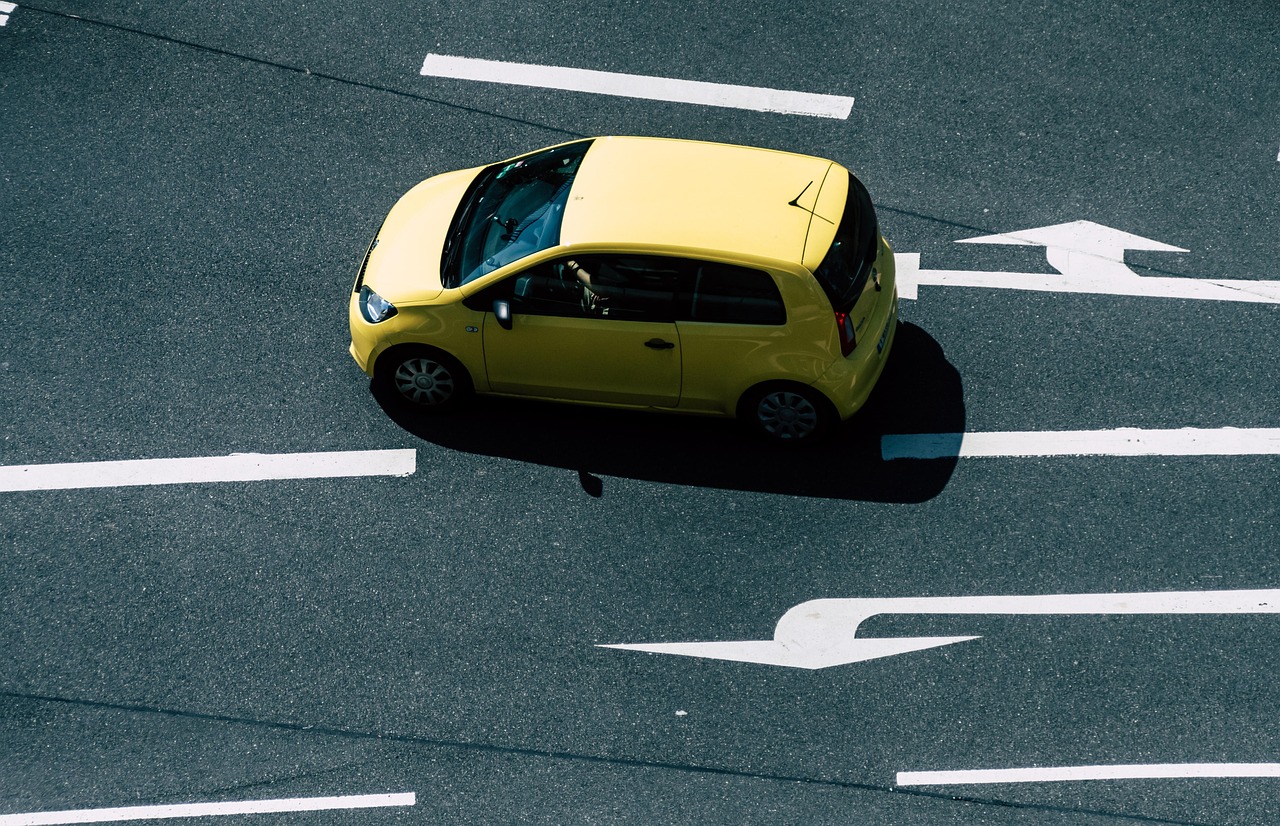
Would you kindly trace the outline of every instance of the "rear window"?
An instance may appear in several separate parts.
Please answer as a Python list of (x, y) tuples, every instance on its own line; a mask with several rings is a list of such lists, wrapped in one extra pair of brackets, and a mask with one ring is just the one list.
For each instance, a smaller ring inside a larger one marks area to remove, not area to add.
[(877, 218), (867, 189), (850, 173), (848, 198), (832, 245), (814, 273), (815, 278), (829, 298), (834, 309), (847, 312), (856, 302), (865, 287), (878, 253), (879, 235)]

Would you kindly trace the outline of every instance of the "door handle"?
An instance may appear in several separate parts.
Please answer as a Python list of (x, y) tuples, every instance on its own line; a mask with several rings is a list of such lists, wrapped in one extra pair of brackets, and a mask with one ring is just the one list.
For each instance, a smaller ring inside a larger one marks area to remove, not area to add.
[(669, 342), (659, 338), (654, 338), (644, 342), (644, 346), (654, 349), (661, 350), (672, 349), (676, 346), (673, 342)]

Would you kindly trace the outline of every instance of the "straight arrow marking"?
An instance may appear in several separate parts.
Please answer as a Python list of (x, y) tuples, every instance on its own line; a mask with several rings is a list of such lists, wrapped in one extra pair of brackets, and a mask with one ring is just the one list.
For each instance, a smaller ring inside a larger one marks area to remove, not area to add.
[(914, 615), (1006, 615), (1242, 614), (1280, 613), (1280, 589), (1254, 590), (1014, 596), (818, 599), (795, 605), (778, 620), (772, 640), (670, 643), (613, 644), (600, 647), (807, 669), (819, 669), (897, 655), (977, 639), (973, 636), (944, 637), (859, 638), (856, 631), (863, 621), (881, 614)]
[(1260, 303), (1280, 303), (1280, 281), (1141, 276), (1124, 263), (1125, 250), (1145, 250), (1183, 253), (1187, 250), (1088, 221), (1077, 221), (1046, 227), (960, 240), (956, 243), (1027, 245), (1045, 247), (1047, 261), (1059, 274), (921, 269), (919, 253), (895, 254), (899, 298), (916, 299), (921, 285), (1192, 299)]

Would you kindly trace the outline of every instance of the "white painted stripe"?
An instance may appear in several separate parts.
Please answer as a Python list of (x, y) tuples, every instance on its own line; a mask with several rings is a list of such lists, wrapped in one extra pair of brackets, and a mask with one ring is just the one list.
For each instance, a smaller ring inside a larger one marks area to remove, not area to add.
[(884, 460), (903, 459), (1076, 456), (1180, 456), (1229, 455), (1280, 455), (1280, 428), (1228, 428), (1215, 429), (1186, 428), (1163, 430), (1120, 428), (1114, 430), (997, 432), (887, 435), (882, 437), (882, 456)]
[(0, 826), (47, 826), (51, 824), (72, 824), (229, 815), (352, 809), (416, 805), (416, 793), (411, 793), (300, 798), (212, 803), (203, 803), (76, 810), (0, 815)]
[(17, 7), (15, 3), (9, 2), (0, 2), (0, 13), (8, 14), (14, 11)]
[(412, 449), (286, 454), (235, 454), (219, 457), (179, 458), (37, 465), (0, 466), (0, 492), (196, 483), (363, 476), (408, 476), (416, 469), (416, 451)]
[(1193, 764), (1144, 764), (945, 771), (898, 772), (897, 786), (1010, 783), (1134, 779), (1229, 778), (1280, 777), (1280, 763), (1197, 763)]
[(854, 99), (849, 97), (599, 71), (428, 54), (425, 58), (420, 75), (555, 89), (608, 95), (839, 119), (848, 119)]
[(919, 253), (895, 253), (896, 276), (900, 299), (917, 300), (920, 286), (962, 287), (1064, 293), (1276, 304), (1280, 302), (1280, 280), (1239, 279), (1235, 280), (1176, 277), (1133, 276), (1126, 278), (1074, 278), (1058, 274), (921, 269)]

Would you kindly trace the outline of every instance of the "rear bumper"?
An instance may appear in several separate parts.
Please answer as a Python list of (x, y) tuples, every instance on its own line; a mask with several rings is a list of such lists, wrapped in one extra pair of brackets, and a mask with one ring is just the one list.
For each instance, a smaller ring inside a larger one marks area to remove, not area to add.
[(837, 360), (813, 386), (824, 393), (833, 403), (841, 419), (849, 419), (865, 404), (884, 369), (895, 338), (898, 318), (898, 300), (896, 284), (893, 284), (884, 314), (878, 314), (879, 324), (871, 329), (876, 331), (873, 338), (869, 336), (855, 348), (849, 357)]

